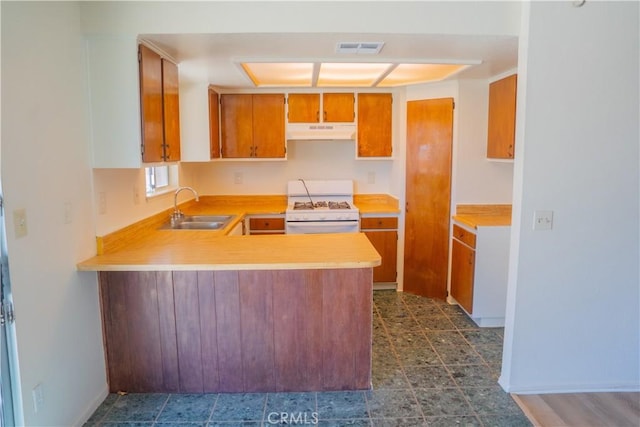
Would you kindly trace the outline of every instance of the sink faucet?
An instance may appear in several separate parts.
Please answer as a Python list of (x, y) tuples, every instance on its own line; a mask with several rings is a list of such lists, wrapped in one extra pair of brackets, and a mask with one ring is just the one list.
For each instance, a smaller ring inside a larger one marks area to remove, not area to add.
[(177, 202), (177, 198), (179, 193), (183, 190), (188, 190), (192, 192), (195, 196), (195, 200), (199, 202), (199, 198), (198, 194), (193, 188), (184, 186), (186, 187), (180, 187), (175, 191), (174, 198), (174, 210), (172, 214), (171, 215), (171, 221), (173, 222), (183, 218), (184, 214), (178, 209)]

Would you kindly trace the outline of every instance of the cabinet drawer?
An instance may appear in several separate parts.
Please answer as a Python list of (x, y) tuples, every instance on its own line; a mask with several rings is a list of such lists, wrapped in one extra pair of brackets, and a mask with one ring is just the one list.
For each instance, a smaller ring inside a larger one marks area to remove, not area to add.
[(475, 248), (476, 244), (476, 235), (473, 233), (455, 224), (453, 226), (453, 237), (466, 244), (472, 248)]
[(250, 230), (257, 230), (280, 231), (285, 229), (284, 222), (284, 218), (250, 218)]
[(370, 229), (397, 229), (398, 225), (398, 217), (373, 217), (371, 218), (361, 218), (361, 230)]

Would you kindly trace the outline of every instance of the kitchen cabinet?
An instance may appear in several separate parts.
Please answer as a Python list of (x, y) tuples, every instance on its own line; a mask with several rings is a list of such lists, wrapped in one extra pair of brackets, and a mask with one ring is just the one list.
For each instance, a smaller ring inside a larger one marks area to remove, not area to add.
[(489, 110), (488, 127), (487, 150), (487, 157), (493, 159), (513, 159), (515, 147), (515, 128), (516, 106), (517, 73), (491, 83), (489, 87)]
[(479, 226), (475, 229), (455, 223), (453, 225), (450, 282), (450, 297), (461, 306), (464, 310), (478, 326), (486, 327), (504, 326), (504, 319), (505, 315), (509, 252), (510, 226)]
[(361, 230), (367, 237), (376, 250), (381, 255), (382, 261), (380, 266), (374, 267), (373, 272), (373, 283), (392, 283), (395, 285), (397, 278), (397, 273), (398, 217), (365, 217), (361, 218)]
[(390, 157), (392, 154), (392, 95), (389, 93), (359, 93), (357, 105), (358, 113), (357, 130), (357, 157)]
[(249, 217), (249, 234), (252, 235), (285, 234), (285, 221), (284, 216), (280, 215), (281, 216), (271, 216)]
[(288, 104), (288, 113), (287, 117), (288, 123), (309, 123), (328, 122), (341, 123), (339, 122), (353, 123), (355, 119), (355, 98), (353, 93), (322, 93), (322, 107), (320, 104), (320, 94), (305, 93), (303, 94), (289, 94), (287, 102)]
[(288, 108), (287, 119), (289, 123), (318, 123), (320, 120), (320, 94), (289, 94), (287, 100)]
[(221, 154), (223, 158), (284, 158), (286, 151), (285, 147), (284, 114), (284, 94), (223, 94), (220, 96), (221, 102)]
[(323, 93), (322, 99), (323, 101), (323, 122), (343, 122), (352, 123), (355, 119), (355, 98), (353, 93)]
[(142, 135), (141, 149), (143, 162), (151, 162), (174, 161), (180, 160), (180, 137), (179, 106), (178, 67), (145, 45), (139, 44), (139, 62)]
[(219, 132), (220, 128), (219, 115), (219, 95), (211, 86), (208, 90), (209, 122), (210, 159), (220, 158), (220, 141)]

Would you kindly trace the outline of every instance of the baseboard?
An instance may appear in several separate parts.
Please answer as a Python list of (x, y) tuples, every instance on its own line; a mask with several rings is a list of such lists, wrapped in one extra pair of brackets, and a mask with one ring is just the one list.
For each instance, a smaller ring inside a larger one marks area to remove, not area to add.
[(571, 393), (580, 393), (603, 392), (613, 393), (616, 392), (640, 392), (640, 384), (579, 384), (564, 384), (549, 386), (523, 387), (511, 387), (503, 381), (501, 376), (498, 382), (505, 391), (511, 394), (520, 394), (524, 395), (531, 394)]
[(102, 403), (109, 394), (108, 385), (109, 384), (105, 384), (104, 387), (96, 397), (91, 401), (89, 405), (77, 420), (71, 425), (79, 427), (83, 426), (86, 422), (96, 410)]

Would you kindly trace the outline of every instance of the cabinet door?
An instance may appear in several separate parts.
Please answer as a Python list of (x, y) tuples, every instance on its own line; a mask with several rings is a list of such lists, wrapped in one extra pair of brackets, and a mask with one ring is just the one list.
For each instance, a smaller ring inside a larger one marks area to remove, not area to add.
[(140, 84), (141, 111), (142, 123), (142, 156), (143, 162), (158, 162), (163, 161), (163, 143), (164, 133), (163, 124), (162, 59), (159, 55), (144, 45), (139, 45), (139, 62)]
[(516, 99), (517, 75), (513, 75), (491, 83), (489, 90), (489, 112), (488, 127), (487, 158), (510, 159), (514, 159), (515, 129)]
[(288, 94), (288, 123), (315, 123), (319, 122), (320, 110), (320, 94)]
[(163, 112), (164, 134), (164, 161), (177, 161), (181, 159), (180, 142), (179, 96), (179, 86), (178, 67), (174, 63), (162, 58), (162, 75), (163, 97)]
[(452, 239), (452, 256), (451, 279), (451, 294), (460, 305), (470, 314), (472, 314), (473, 302), (473, 289), (475, 262), (475, 251), (456, 239)]
[(248, 94), (223, 94), (221, 97), (221, 140), (222, 157), (227, 158), (236, 158), (251, 157), (253, 150), (253, 142), (252, 95)]
[(354, 110), (355, 99), (353, 93), (323, 93), (323, 122), (347, 122), (352, 123), (355, 118), (355, 108)]
[(252, 156), (263, 158), (281, 158), (285, 157), (285, 133), (284, 102), (284, 94), (253, 94), (253, 151)]
[(362, 93), (358, 95), (358, 157), (389, 157), (392, 153), (392, 95), (389, 93)]
[(211, 88), (208, 89), (209, 115), (209, 123), (210, 145), (210, 159), (220, 158), (220, 149), (219, 126), (219, 94)]
[(365, 234), (371, 243), (381, 256), (382, 260), (381, 265), (373, 268), (373, 282), (396, 282), (397, 260), (397, 231), (393, 230), (387, 231), (365, 231)]

